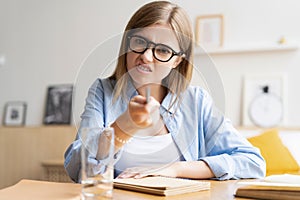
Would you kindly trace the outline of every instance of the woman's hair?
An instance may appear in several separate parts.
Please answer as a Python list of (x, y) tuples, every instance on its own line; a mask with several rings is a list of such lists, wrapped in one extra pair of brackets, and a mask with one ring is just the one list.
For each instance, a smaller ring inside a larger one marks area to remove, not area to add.
[(191, 27), (191, 23), (186, 13), (183, 9), (172, 3), (167, 1), (154, 1), (143, 6), (132, 16), (127, 25), (124, 32), (118, 58), (117, 65), (113, 74), (108, 78), (116, 80), (117, 84), (115, 88), (114, 97), (115, 101), (120, 95), (124, 96), (126, 91), (123, 89), (127, 87), (129, 76), (127, 75), (126, 58), (128, 48), (127, 39), (129, 35), (136, 30), (156, 24), (163, 24), (170, 25), (174, 32), (178, 41), (180, 49), (185, 55), (180, 63), (176, 68), (172, 69), (168, 76), (162, 80), (162, 84), (170, 90), (176, 97), (171, 104), (170, 107), (176, 103), (179, 99), (178, 98), (183, 91), (187, 88), (192, 76), (192, 64), (191, 62), (193, 58), (193, 32)]

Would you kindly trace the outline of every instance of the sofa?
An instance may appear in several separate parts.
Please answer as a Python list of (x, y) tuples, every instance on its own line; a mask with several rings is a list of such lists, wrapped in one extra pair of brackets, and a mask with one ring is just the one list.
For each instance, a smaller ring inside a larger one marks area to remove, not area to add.
[(261, 152), (266, 161), (267, 167), (267, 175), (282, 174), (288, 173), (291, 174), (300, 174), (300, 129), (292, 128), (281, 128), (265, 129), (253, 128), (249, 129), (245, 128), (240, 128), (239, 130), (249, 141), (254, 146), (260, 149)]

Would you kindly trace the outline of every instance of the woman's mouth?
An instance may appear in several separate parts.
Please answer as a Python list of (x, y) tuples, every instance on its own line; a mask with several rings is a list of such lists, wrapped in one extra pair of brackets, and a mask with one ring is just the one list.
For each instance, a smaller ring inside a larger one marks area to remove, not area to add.
[(147, 66), (142, 65), (138, 65), (136, 68), (139, 72), (146, 73), (152, 72), (152, 70)]

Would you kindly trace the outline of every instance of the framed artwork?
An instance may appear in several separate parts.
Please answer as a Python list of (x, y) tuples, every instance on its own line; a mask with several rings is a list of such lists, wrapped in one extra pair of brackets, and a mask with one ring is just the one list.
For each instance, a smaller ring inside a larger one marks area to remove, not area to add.
[(44, 124), (70, 124), (71, 120), (72, 101), (73, 85), (55, 85), (53, 86), (49, 86), (47, 91), (47, 95), (46, 108), (44, 119)]
[(5, 106), (5, 111), (3, 124), (6, 126), (21, 126), (25, 125), (25, 121), (27, 104), (24, 102), (8, 102)]
[(245, 76), (244, 80), (243, 111), (243, 126), (256, 126), (265, 128), (269, 128), (279, 126), (284, 124), (285, 120), (285, 111), (286, 107), (285, 103), (286, 101), (285, 86), (285, 75), (257, 75), (255, 76)]
[(215, 15), (208, 15), (198, 16), (196, 19), (196, 27), (195, 34), (196, 44), (205, 48), (214, 48), (223, 46), (223, 36), (224, 24), (223, 15), (219, 14)]

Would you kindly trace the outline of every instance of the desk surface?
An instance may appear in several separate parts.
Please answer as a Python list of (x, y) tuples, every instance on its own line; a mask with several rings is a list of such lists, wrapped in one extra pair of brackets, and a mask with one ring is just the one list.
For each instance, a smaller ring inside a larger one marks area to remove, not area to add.
[[(33, 200), (37, 199), (50, 200), (59, 199), (64, 200), (80, 200), (81, 185), (72, 183), (58, 183), (42, 181), (22, 180), (18, 183), (10, 187), (0, 190), (0, 200), (23, 199), (29, 199)], [(113, 199), (118, 200), (124, 199), (139, 200), (148, 200), (173, 199), (183, 200), (206, 199), (204, 200), (211, 199), (211, 200), (218, 199), (224, 199), (228, 200), (235, 199), (242, 199), (233, 197), (237, 187), (237, 180), (230, 180), (228, 181), (211, 181), (211, 188), (210, 190), (191, 193), (166, 197), (162, 196), (158, 196), (135, 192), (118, 189), (114, 189)]]

